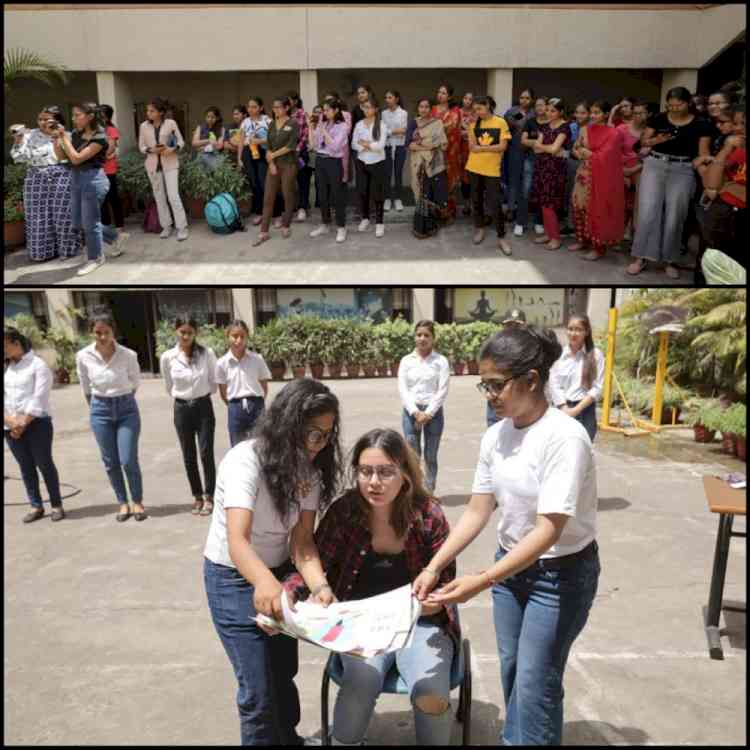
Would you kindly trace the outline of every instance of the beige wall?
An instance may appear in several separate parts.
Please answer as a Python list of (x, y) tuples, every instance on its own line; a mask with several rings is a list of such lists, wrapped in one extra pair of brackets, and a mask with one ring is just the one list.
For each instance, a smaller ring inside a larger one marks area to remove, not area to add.
[[(609, 12), (587, 9), (473, 5), (455, 6), (372, 5), (352, 6), (317, 5), (259, 6), (249, 7), (153, 7), (145, 9), (87, 9), (84, 13), (65, 10), (4, 10), (6, 44), (39, 49), (74, 70), (288, 70), (375, 67), (391, 68), (442, 67), (488, 68), (563, 67), (575, 64), (604, 68), (699, 68), (745, 29), (745, 5), (726, 5), (705, 10), (621, 10)], [(277, 30), (283, 25), (283, 44)], [(364, 28), (367, 35), (352, 32)]]

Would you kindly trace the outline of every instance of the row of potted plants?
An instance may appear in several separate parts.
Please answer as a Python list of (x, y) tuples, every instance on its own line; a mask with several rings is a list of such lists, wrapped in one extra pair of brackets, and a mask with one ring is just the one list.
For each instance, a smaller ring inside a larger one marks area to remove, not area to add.
[(699, 404), (691, 414), (690, 423), (694, 430), (696, 442), (709, 443), (715, 440), (717, 431), (722, 437), (722, 449), (727, 453), (735, 455), (743, 461), (746, 457), (746, 422), (747, 412), (745, 403), (737, 403), (724, 408), (719, 401), (712, 399), (706, 399)]
[(23, 245), (25, 238), (25, 215), (23, 201), (23, 184), (27, 169), (25, 164), (13, 164), (4, 166), (4, 248), (10, 248)]

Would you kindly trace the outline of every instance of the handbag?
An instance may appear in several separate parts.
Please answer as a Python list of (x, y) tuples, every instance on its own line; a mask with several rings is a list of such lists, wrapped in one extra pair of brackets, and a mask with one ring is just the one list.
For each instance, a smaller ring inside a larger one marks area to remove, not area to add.
[(162, 230), (159, 220), (157, 207), (155, 201), (151, 200), (146, 205), (144, 214), (143, 227), (144, 232), (149, 233), (160, 233)]

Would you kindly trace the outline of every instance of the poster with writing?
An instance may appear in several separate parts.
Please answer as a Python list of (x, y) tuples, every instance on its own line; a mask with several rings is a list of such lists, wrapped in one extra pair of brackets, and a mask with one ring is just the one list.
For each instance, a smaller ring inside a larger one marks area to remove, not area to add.
[(524, 287), (519, 289), (499, 288), (456, 288), (454, 294), (454, 320), (457, 324), (477, 321), (501, 323), (513, 309), (522, 310), (526, 316), (527, 323), (544, 326), (554, 327), (563, 325), (565, 289), (536, 288)]

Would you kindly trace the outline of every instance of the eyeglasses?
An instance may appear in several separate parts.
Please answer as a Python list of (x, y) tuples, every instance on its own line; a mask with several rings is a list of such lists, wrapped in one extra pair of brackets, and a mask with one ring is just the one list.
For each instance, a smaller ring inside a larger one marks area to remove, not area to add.
[(499, 379), (486, 381), (481, 381), (475, 385), (477, 389), (483, 396), (493, 398), (499, 396), (503, 391), (509, 382), (520, 376), (516, 375), (502, 380)]
[(359, 465), (356, 468), (356, 472), (359, 478), (366, 481), (371, 479), (375, 473), (381, 481), (386, 482), (392, 481), (400, 472), (399, 467), (383, 465), (379, 466)]
[(328, 441), (333, 433), (333, 429), (326, 431), (316, 428), (306, 431), (306, 441), (316, 445)]

